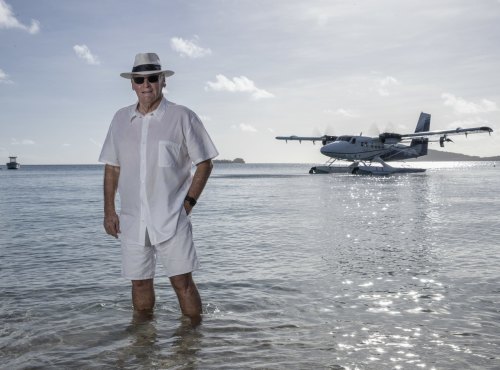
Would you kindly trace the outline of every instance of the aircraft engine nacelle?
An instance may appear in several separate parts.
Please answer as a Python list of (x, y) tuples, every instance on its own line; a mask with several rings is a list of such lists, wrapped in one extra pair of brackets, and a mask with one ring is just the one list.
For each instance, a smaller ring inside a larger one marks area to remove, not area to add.
[(322, 138), (322, 145), (325, 145), (329, 143), (334, 142), (337, 138), (337, 136), (333, 136), (325, 135)]
[(393, 133), (383, 133), (379, 135), (379, 140), (384, 144), (396, 144), (400, 142), (402, 138), (401, 134)]

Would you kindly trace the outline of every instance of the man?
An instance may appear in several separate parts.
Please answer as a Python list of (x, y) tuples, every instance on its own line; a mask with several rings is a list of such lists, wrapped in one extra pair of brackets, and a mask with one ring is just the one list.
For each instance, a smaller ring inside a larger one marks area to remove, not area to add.
[[(190, 318), (193, 327), (201, 322), (202, 309), (200, 296), (191, 274), (199, 265), (193, 241), (189, 215), (201, 194), (212, 170), (212, 160), (218, 153), (198, 116), (187, 108), (173, 103), (163, 98), (162, 89), (166, 86), (165, 79), (175, 73), (169, 70), (162, 70), (159, 58), (155, 53), (142, 53), (136, 55), (132, 72), (121, 73), (122, 77), (131, 79), (131, 85), (138, 98), (137, 103), (119, 110), (112, 121), (98, 161), (105, 163), (104, 184), (104, 227), (107, 233), (120, 239), (122, 252), (122, 276), (132, 281), (132, 300), (135, 313), (151, 315), (155, 302), (154, 281), (156, 259), (160, 260), (166, 271), (178, 299), (182, 313)], [(117, 191), (120, 195), (120, 217), (115, 210), (115, 198)], [(192, 162), (196, 165), (195, 174), (191, 177)]]

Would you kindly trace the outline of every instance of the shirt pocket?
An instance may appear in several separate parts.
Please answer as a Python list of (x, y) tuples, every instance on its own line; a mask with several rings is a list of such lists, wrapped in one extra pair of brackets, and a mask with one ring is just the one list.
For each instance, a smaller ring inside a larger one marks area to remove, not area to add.
[(158, 163), (159, 167), (176, 167), (179, 160), (181, 146), (174, 142), (163, 140), (159, 142)]

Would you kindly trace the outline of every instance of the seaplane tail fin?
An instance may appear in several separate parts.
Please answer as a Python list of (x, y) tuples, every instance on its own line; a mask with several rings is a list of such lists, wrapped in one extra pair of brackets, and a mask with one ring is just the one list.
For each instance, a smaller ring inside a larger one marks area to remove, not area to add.
[[(427, 155), (428, 149), (428, 138), (423, 138), (422, 137), (418, 138), (412, 139), (410, 147), (415, 150), (418, 156), (422, 156)], [(427, 113), (421, 112), (415, 131), (415, 133), (426, 132), (430, 130), (430, 125), (431, 115)]]
[(430, 127), (430, 125), (431, 115), (427, 113), (421, 112), (415, 131), (415, 133), (427, 131), (429, 131)]

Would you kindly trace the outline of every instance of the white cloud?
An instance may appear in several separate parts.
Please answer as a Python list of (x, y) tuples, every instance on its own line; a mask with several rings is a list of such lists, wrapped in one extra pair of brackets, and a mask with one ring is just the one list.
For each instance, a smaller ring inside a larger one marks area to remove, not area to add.
[(257, 88), (254, 82), (246, 77), (245, 76), (235, 77), (231, 80), (225, 76), (221, 74), (216, 76), (216, 82), (207, 82), (205, 89), (206, 90), (234, 92), (245, 92), (250, 93), (253, 99), (257, 100), (267, 98), (273, 98), (274, 95), (265, 90)]
[(39, 32), (40, 30), (40, 22), (36, 20), (32, 20), (32, 22), (31, 26), (27, 29), (30, 34), (35, 34)]
[(32, 20), (30, 26), (24, 25), (15, 17), (9, 4), (7, 4), (4, 0), (0, 0), (0, 28), (9, 29), (15, 28), (24, 30), (32, 34), (37, 34), (40, 30), (40, 23), (36, 20)]
[(240, 130), (246, 132), (257, 132), (258, 130), (254, 127), (251, 125), (246, 124), (242, 123), (240, 123), (239, 126)]
[(242, 123), (241, 123), (238, 125), (234, 124), (230, 127), (233, 129), (238, 129), (244, 132), (258, 132), (258, 130), (253, 126), (248, 124)]
[(199, 115), (200, 120), (203, 122), (208, 122), (212, 120), (211, 117), (203, 115)]
[(8, 77), (8, 76), (1, 68), (0, 71), (0, 84), (3, 83), (7, 84), (10, 83), (14, 83)]
[(378, 80), (378, 87), (377, 92), (382, 96), (386, 96), (390, 95), (389, 89), (394, 86), (395, 86), (399, 85), (399, 81), (395, 78), (391, 76), (386, 76), (385, 78), (381, 79)]
[(181, 56), (185, 56), (191, 58), (198, 58), (206, 56), (212, 54), (211, 49), (207, 48), (203, 48), (197, 45), (196, 42), (198, 40), (187, 40), (177, 37), (173, 37), (170, 41), (171, 48), (175, 51), (177, 51)]
[(317, 25), (322, 27), (326, 26), (332, 17), (332, 15), (328, 13), (325, 9), (315, 7), (309, 8), (308, 8), (304, 14), (305, 19), (310, 19), (314, 20), (317, 24)]
[(492, 124), (488, 121), (480, 118), (475, 117), (477, 118), (473, 118), (461, 120), (457, 120), (447, 125), (447, 129), (452, 129), (470, 127), (485, 126), (489, 126)]
[(24, 139), (20, 141), (15, 138), (12, 138), (11, 141), (11, 145), (33, 145), (36, 143), (33, 140), (29, 139)]
[(92, 138), (89, 138), (89, 141), (96, 146), (100, 148), (102, 147), (102, 143)]
[(469, 102), (464, 99), (460, 97), (456, 97), (454, 94), (444, 93), (440, 96), (444, 99), (444, 105), (452, 107), (456, 113), (467, 114), (472, 114), (483, 113), (487, 112), (498, 111), (498, 107), (496, 103), (492, 101), (486, 99), (482, 99), (480, 103)]
[(73, 48), (77, 56), (81, 59), (85, 60), (88, 64), (93, 65), (99, 65), (100, 63), (98, 57), (93, 55), (90, 50), (86, 45), (82, 44), (83, 45), (74, 45)]
[(335, 110), (327, 109), (323, 111), (328, 114), (332, 114), (339, 115), (344, 117), (351, 118), (359, 117), (359, 114), (349, 110), (341, 108)]

